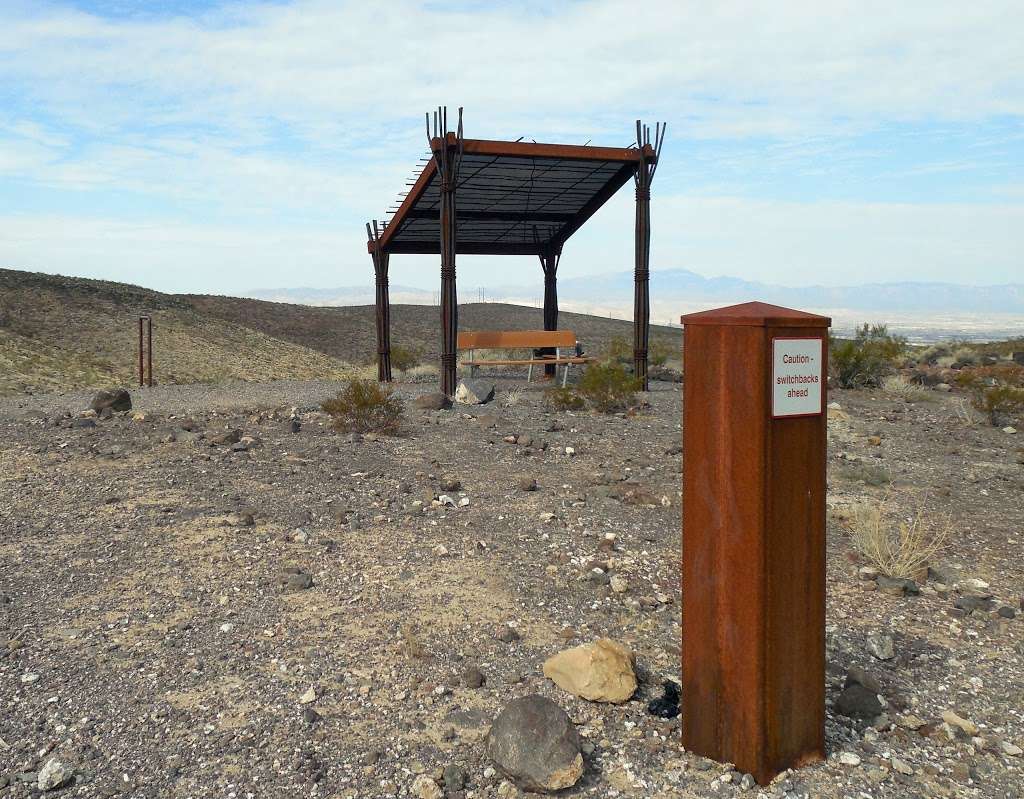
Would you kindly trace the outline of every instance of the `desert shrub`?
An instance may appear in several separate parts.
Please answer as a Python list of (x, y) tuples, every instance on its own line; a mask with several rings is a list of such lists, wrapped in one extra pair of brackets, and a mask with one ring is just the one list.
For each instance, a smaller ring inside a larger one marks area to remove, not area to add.
[(681, 357), (681, 351), (667, 342), (662, 340), (655, 340), (650, 342), (648, 353), (648, 361), (651, 366), (658, 367), (664, 367), (671, 357)]
[(830, 337), (830, 372), (840, 387), (851, 388), (878, 386), (883, 378), (893, 372), (895, 362), (903, 355), (907, 341), (902, 337), (888, 333), (886, 325), (870, 325), (866, 323), (857, 329), (853, 339), (838, 339)]
[(978, 388), (972, 399), (972, 405), (978, 410), (985, 414), (992, 425), (999, 425), (1008, 417), (1016, 417), (1024, 415), (1024, 388), (1006, 385), (998, 385)]
[(576, 393), (584, 400), (588, 407), (603, 413), (608, 413), (627, 409), (635, 403), (635, 394), (640, 388), (640, 381), (630, 374), (623, 366), (612, 363), (606, 364), (592, 363), (586, 368), (575, 389)]
[(632, 343), (621, 337), (614, 337), (607, 344), (604, 351), (604, 358), (608, 363), (624, 365), (629, 365), (633, 363), (633, 350)]
[(983, 413), (991, 424), (1000, 426), (1007, 417), (1018, 417), (1024, 415), (1024, 367), (1014, 364), (962, 369), (955, 379), (957, 384), (969, 390), (972, 396), (971, 403), (975, 409)]
[(901, 398), (908, 402), (924, 401), (932, 398), (932, 393), (920, 384), (913, 382), (904, 375), (892, 375), (883, 379), (882, 384), (883, 391)]
[(578, 395), (573, 387), (553, 387), (545, 390), (545, 397), (548, 403), (556, 410), (579, 410), (585, 408), (585, 403), (582, 397)]
[(397, 434), (401, 425), (403, 406), (402, 400), (394, 394), (392, 389), (372, 380), (353, 379), (348, 382), (335, 398), (327, 400), (322, 404), (322, 408), (331, 418), (331, 426), (338, 431), (349, 432), (373, 432), (391, 435)]
[(395, 345), (391, 347), (391, 364), (394, 369), (404, 372), (414, 368), (420, 364), (422, 357), (422, 350), (416, 348), (399, 345)]
[(863, 502), (853, 507), (851, 520), (852, 542), (856, 550), (872, 565), (888, 576), (899, 578), (913, 578), (939, 556), (950, 542), (952, 525), (948, 516), (933, 515), (925, 512), (923, 500), (916, 510), (906, 517), (900, 518), (887, 500), (873, 502)]
[(892, 481), (892, 474), (886, 467), (879, 465), (868, 463), (864, 463), (853, 466), (846, 470), (844, 474), (850, 479), (862, 482), (866, 485), (873, 487), (877, 487), (891, 485)]

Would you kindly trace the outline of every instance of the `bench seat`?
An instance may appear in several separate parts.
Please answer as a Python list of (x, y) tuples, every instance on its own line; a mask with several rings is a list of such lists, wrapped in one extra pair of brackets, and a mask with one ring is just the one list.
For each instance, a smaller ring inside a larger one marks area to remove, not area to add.
[[(459, 350), (468, 350), (471, 356), (462, 364), (469, 367), (471, 376), (479, 366), (528, 366), (528, 383), (532, 378), (533, 367), (537, 365), (564, 367), (562, 386), (566, 385), (570, 366), (586, 364), (597, 360), (593, 357), (574, 354), (577, 344), (575, 335), (572, 331), (556, 330), (552, 331), (465, 331), (458, 334), (457, 346)], [(473, 354), (476, 349), (542, 349), (555, 350), (555, 354), (540, 354), (527, 359), (519, 358), (502, 359), (498, 358), (474, 359)], [(562, 355), (562, 349), (570, 350), (573, 354)]]

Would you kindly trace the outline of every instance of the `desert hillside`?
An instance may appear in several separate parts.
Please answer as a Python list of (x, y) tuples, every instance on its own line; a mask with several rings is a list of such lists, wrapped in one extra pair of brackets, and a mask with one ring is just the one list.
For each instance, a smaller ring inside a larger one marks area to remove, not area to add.
[[(179, 383), (334, 378), (350, 374), (372, 361), (376, 347), (373, 306), (316, 307), (219, 296), (170, 295), (126, 284), (0, 269), (0, 394), (99, 387), (113, 383), (129, 384), (136, 378), (137, 317), (144, 313), (154, 318), (154, 370), (158, 383)], [(429, 361), (437, 357), (439, 346), (438, 308), (431, 306), (397, 305), (392, 309), (393, 343), (417, 350)], [(468, 304), (460, 306), (460, 325), (466, 329), (522, 329), (542, 326), (542, 310), (506, 304)], [(562, 325), (577, 332), (589, 352), (603, 352), (614, 339), (631, 342), (631, 322), (563, 312)], [(654, 326), (652, 342), (678, 352), (680, 331)]]

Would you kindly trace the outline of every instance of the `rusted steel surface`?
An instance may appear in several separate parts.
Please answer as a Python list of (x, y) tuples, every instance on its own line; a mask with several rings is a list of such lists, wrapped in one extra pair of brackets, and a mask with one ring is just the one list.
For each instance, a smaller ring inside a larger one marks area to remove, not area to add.
[(650, 191), (665, 133), (665, 126), (656, 123), (654, 143), (650, 142), (650, 130), (637, 119), (636, 129), (638, 152), (643, 154), (634, 175), (636, 191), (635, 243), (634, 337), (634, 375), (639, 379), (641, 389), (646, 392), (649, 388), (648, 369), (648, 359), (650, 316), (649, 283), (650, 241)]
[(771, 405), (771, 339), (778, 337), (826, 338), (829, 319), (756, 303), (684, 317), (684, 442), (682, 591), (682, 742), (686, 749), (750, 772), (762, 786), (778, 773), (824, 757), (824, 693), (825, 415), (773, 419)]
[(152, 387), (153, 383), (152, 348), (152, 318), (148, 316), (140, 316), (138, 320), (138, 363), (139, 385)]
[(390, 308), (388, 276), (389, 252), (380, 245), (381, 231), (376, 220), (366, 225), (369, 249), (374, 266), (376, 291), (375, 298), (375, 312), (378, 365), (378, 380), (383, 383), (392, 381), (390, 333)]
[[(541, 264), (544, 277), (544, 292), (543, 325), (545, 331), (556, 331), (558, 327), (558, 320), (559, 312), (557, 294), (557, 270), (561, 254), (560, 249), (550, 248), (538, 256)], [(556, 366), (548, 363), (545, 367), (545, 374), (553, 377), (556, 373)], [(556, 355), (555, 349), (549, 347), (541, 350), (541, 354), (548, 357)]]
[(143, 332), (144, 326), (144, 317), (139, 317), (138, 322), (138, 364), (139, 386), (145, 386), (144, 346)]
[(460, 107), (457, 133), (447, 132), (446, 109), (439, 108), (434, 115), (434, 137), (429, 137), (430, 128), (428, 115), (428, 135), (434, 159), (437, 165), (437, 175), (441, 182), (439, 215), (441, 270), (441, 306), (440, 310), (442, 331), (441, 364), (441, 392), (449, 396), (454, 395), (457, 379), (457, 348), (458, 312), (455, 263), (457, 230), (456, 193), (463, 148), (462, 111)]

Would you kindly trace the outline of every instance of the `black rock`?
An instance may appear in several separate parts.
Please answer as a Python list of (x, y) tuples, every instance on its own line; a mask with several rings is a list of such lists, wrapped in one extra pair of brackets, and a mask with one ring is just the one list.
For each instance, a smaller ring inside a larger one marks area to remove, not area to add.
[(301, 428), (301, 424), (300, 420), (296, 419), (291, 419), (289, 428), (291, 433), (296, 433), (300, 432)]
[(487, 736), (487, 754), (499, 769), (523, 790), (543, 792), (552, 792), (574, 785), (582, 775), (583, 763), (577, 731), (564, 710), (547, 698), (537, 695), (529, 695), (511, 701), (497, 716)]
[(313, 580), (311, 575), (301, 571), (297, 570), (287, 574), (284, 579), (285, 586), (288, 591), (300, 591), (310, 589), (313, 585)]
[(310, 707), (303, 708), (302, 716), (303, 720), (309, 725), (311, 726), (317, 723), (321, 718), (320, 714), (314, 709)]
[(466, 669), (463, 673), (461, 678), (463, 685), (468, 688), (481, 688), (487, 680), (481, 671), (477, 666), (473, 665)]
[(876, 579), (877, 586), (884, 591), (906, 595), (918, 595), (920, 591), (918, 584), (914, 580), (903, 578), (895, 578), (879, 574)]
[(1015, 618), (1016, 614), (1015, 609), (1009, 606), (1001, 606), (997, 612), (1000, 617), (1004, 618), (1011, 619)]
[(467, 780), (467, 773), (465, 768), (456, 764), (448, 764), (443, 771), (443, 780), (445, 791), (449, 794), (463, 789)]
[(132, 402), (130, 393), (124, 389), (114, 389), (112, 390), (101, 390), (94, 397), (90, 404), (90, 408), (98, 413), (108, 408), (112, 411), (129, 411), (132, 407)]
[(993, 609), (995, 605), (994, 600), (990, 597), (974, 595), (964, 595), (954, 600), (954, 607), (969, 613), (978, 610), (987, 612)]
[(96, 424), (95, 420), (91, 418), (76, 418), (71, 422), (71, 427), (76, 428), (95, 428)]
[(671, 719), (679, 715), (680, 687), (677, 683), (671, 680), (665, 680), (663, 683), (663, 696), (653, 700), (648, 704), (648, 712), (653, 715), (662, 718)]
[(884, 711), (876, 693), (857, 682), (847, 685), (837, 699), (834, 706), (836, 712), (847, 717), (866, 720), (872, 720)]

